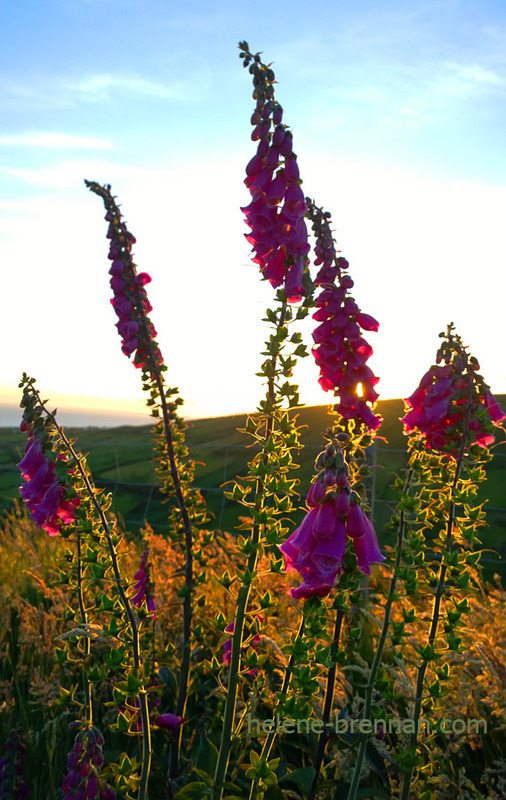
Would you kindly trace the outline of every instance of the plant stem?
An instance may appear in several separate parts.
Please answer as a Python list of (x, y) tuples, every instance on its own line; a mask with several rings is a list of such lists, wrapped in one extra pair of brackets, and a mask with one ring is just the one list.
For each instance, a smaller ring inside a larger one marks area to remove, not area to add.
[[(469, 391), (464, 428), (457, 460), (454, 477), (450, 490), (451, 501), (448, 513), (444, 545), (446, 553), (450, 552), (453, 539), (453, 527), (456, 511), (455, 494), (462, 468), (468, 438), (472, 399), (473, 384), (472, 377), (469, 375)], [(431, 622), (428, 638), (428, 646), (432, 647), (436, 638), (447, 570), (447, 566), (444, 562), (444, 555), (442, 555), (439, 571), (438, 581), (435, 589)], [(418, 668), (413, 716), (413, 731), (410, 736), (410, 746), (415, 757), (418, 738), (418, 728), (422, 705), (424, 680), (429, 661), (424, 659)], [(409, 795), (414, 772), (414, 766), (404, 773), (399, 800), (409, 800)]]
[[(129, 622), (132, 636), (132, 652), (134, 664), (137, 671), (141, 668), (140, 644), (139, 640), (137, 619), (122, 583), (119, 567), (117, 554), (109, 524), (102, 508), (96, 498), (94, 489), (77, 453), (52, 414), (48, 412), (40, 398), (38, 391), (32, 386), (34, 392), (39, 403), (53, 424), (62, 440), (76, 463), (77, 469), (86, 487), (91, 502), (99, 518), (107, 542), (116, 585), (122, 605)], [(138, 692), (142, 723), (142, 738), (143, 742), (141, 775), (138, 800), (148, 800), (148, 784), (151, 761), (151, 741), (149, 715), (147, 701), (147, 693), (142, 685)]]
[[(259, 760), (267, 762), (277, 734), (276, 729), (270, 731), (263, 745)], [(284, 696), (287, 692), (296, 658), (293, 652), (285, 668), (284, 676), (280, 694)], [(252, 782), (250, 789), (249, 800), (255, 800), (257, 792), (257, 779)], [(297, 638), (301, 638), (304, 632), (306, 620), (303, 615), (297, 634)], [(279, 706), (279, 703), (273, 716), (276, 717), (277, 710)]]
[[(78, 530), (76, 533), (77, 577), (77, 597), (80, 613), (82, 623), (86, 626), (87, 622), (87, 617), (84, 600), (82, 581), (82, 565), (81, 542), (81, 534)], [(85, 670), (83, 668), (83, 681), (87, 722), (91, 725), (93, 721), (93, 714), (91, 694), (91, 683), (87, 678)], [(89, 637), (84, 637), (83, 646), (83, 655), (84, 661), (90, 654), (91, 649)]]
[[(230, 666), (222, 732), (214, 779), (214, 792), (213, 797), (217, 800), (221, 800), (223, 793), (223, 785), (226, 778), (232, 742), (232, 735), (239, 683), (240, 658), (243, 636), (245, 616), (252, 582), (254, 578), (258, 559), (258, 552), (261, 545), (261, 525), (255, 521), (253, 525), (250, 540), (251, 551), (249, 555), (242, 585), (237, 595), (237, 607), (232, 642)], [(267, 398), (273, 405), (275, 398), (275, 378), (278, 353), (271, 357), (272, 375), (267, 382)], [(255, 503), (258, 510), (262, 507), (264, 496), (264, 481), (258, 477), (255, 486)], [(272, 432), (274, 424), (273, 412), (266, 414), (264, 441), (267, 442)], [(276, 331), (280, 330), (284, 324), (287, 310), (287, 299), (283, 298), (279, 317), (276, 323)], [(265, 452), (264, 457), (267, 461), (268, 456)]]
[[(336, 669), (336, 664), (334, 660), (333, 665), (329, 668), (327, 678), (322, 721), (323, 723), (323, 729), (319, 736), (316, 750), (313, 762), (313, 767), (315, 772), (309, 800), (312, 800), (316, 794), (318, 781), (327, 741), (329, 737), (327, 726), (330, 721), (330, 716), (332, 709), (335, 685)], [(344, 609), (338, 608), (336, 612), (333, 640), (331, 646), (331, 658), (333, 658), (338, 651), (342, 623), (344, 616)]]
[[(170, 465), (170, 472), (182, 520), (185, 540), (185, 579), (183, 609), (183, 637), (178, 692), (176, 704), (176, 715), (183, 717), (185, 711), (191, 660), (192, 599), (193, 585), (193, 539), (192, 526), (184, 494), (177, 464), (171, 427), (171, 421), (166, 399), (163, 377), (156, 352), (160, 353), (158, 345), (154, 346), (152, 331), (147, 321), (143, 297), (136, 279), (136, 272), (129, 246), (121, 253), (121, 259), (131, 274), (131, 284), (138, 313), (138, 321), (142, 329), (142, 340), (147, 350), (151, 375), (150, 380), (155, 384), (161, 407), (164, 431)], [(121, 213), (110, 191), (110, 187), (103, 187), (94, 182), (84, 181), (87, 187), (102, 198), (106, 210), (112, 213), (117, 228), (121, 230), (125, 242), (129, 241), (127, 226), (121, 220)], [(171, 753), (170, 778), (174, 780), (179, 770), (179, 753), (182, 736), (182, 725), (174, 734)]]
[[(399, 515), (399, 521), (397, 533), (396, 554), (393, 571), (390, 582), (389, 589), (385, 605), (382, 629), (366, 686), (364, 706), (364, 720), (370, 719), (373, 693), (376, 677), (381, 664), (382, 657), (387, 637), (392, 605), (395, 597), (397, 578), (397, 571), (401, 564), (405, 525), (405, 512), (402, 508)], [(367, 746), (367, 733), (361, 733), (358, 751), (347, 800), (356, 800), (364, 760)], [(413, 476), (413, 468), (409, 468), (403, 489), (402, 497), (408, 492)]]

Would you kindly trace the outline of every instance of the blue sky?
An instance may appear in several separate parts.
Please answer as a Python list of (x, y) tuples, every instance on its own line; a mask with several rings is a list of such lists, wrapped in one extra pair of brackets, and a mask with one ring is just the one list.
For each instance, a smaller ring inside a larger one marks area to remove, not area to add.
[[(243, 169), (255, 150), (250, 138), (251, 86), (238, 58), (237, 41), (244, 39), (274, 65), (285, 122), (292, 127), (304, 190), (331, 211), (339, 245), (349, 260), (358, 304), (380, 321), (380, 333), (370, 335), (381, 397), (409, 395), (433, 360), (440, 332), (452, 319), (482, 365), (482, 372), (495, 392), (506, 392), (504, 337), (506, 166), (504, 135), (506, 119), (506, 10), (500, 2), (295, 2), (141, 2), (137, 0), (27, 0), (2, 10), (3, 67), (0, 77), (0, 254), (7, 297), (0, 322), (5, 349), (0, 389), (4, 403), (15, 400), (22, 370), (37, 376), (42, 392), (63, 407), (111, 407), (123, 412), (143, 410), (138, 373), (121, 354), (109, 297), (103, 207), (84, 187), (83, 178), (111, 183), (138, 243), (134, 252), (140, 269), (152, 274), (149, 295), (170, 378), (186, 399), (185, 413), (198, 416), (253, 410), (261, 394), (256, 372), (265, 332), (259, 322), (272, 294), (249, 261), (240, 206), (248, 202)], [(303, 401), (318, 404), (330, 400), (316, 385), (317, 373), (308, 358), (299, 374)]]

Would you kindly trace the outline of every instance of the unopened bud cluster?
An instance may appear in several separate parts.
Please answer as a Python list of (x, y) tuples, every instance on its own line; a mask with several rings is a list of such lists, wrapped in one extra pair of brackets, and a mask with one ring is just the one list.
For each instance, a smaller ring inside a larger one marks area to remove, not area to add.
[(293, 136), (282, 121), (284, 111), (274, 96), (274, 74), (271, 68), (262, 63), (258, 54), (254, 56), (249, 52), (247, 44), (243, 42), (241, 56), (253, 77), (256, 106), (250, 121), (254, 127), (251, 137), (253, 141), (258, 141), (257, 152), (247, 165), (245, 183), (252, 197), (252, 203), (242, 208), (251, 231), (246, 237), (254, 252), (253, 261), (258, 264), (264, 277), (276, 288), (282, 286), (289, 302), (299, 302), (305, 295), (307, 290), (304, 279), (309, 249), (307, 228), (304, 218), (307, 209), (303, 192), (300, 186), (297, 158), (293, 150)]
[(104, 742), (104, 738), (101, 732), (93, 725), (77, 734), (73, 747), (67, 759), (68, 772), (62, 783), (63, 800), (112, 800), (116, 799), (116, 792), (106, 783), (100, 779), (99, 773), (104, 761), (102, 749)]
[(84, 181), (90, 190), (102, 197), (107, 212), (105, 218), (109, 225), (106, 237), (111, 241), (108, 256), (112, 263), (109, 272), (111, 276), (110, 283), (113, 294), (111, 302), (118, 318), (116, 325), (122, 341), (122, 352), (128, 357), (135, 353), (133, 363), (138, 368), (152, 368), (163, 364), (163, 359), (155, 338), (157, 333), (148, 315), (152, 308), (144, 287), (151, 282), (151, 277), (146, 273), (137, 273), (132, 257), (131, 249), (136, 240), (121, 220), (121, 214), (108, 186), (103, 187), (94, 182)]

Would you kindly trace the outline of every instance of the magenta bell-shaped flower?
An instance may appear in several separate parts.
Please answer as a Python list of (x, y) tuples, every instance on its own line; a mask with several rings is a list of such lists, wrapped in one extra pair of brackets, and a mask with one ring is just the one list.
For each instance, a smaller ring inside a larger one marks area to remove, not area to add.
[(40, 440), (30, 432), (23, 459), (18, 464), (25, 482), (19, 489), (21, 497), (27, 505), (32, 518), (38, 527), (42, 527), (51, 536), (59, 535), (61, 524), (69, 524), (75, 519), (76, 509), (80, 503), (80, 499), (75, 497), (70, 500), (64, 500), (64, 487), (55, 474), (54, 465), (45, 454)]
[(169, 731), (175, 731), (181, 725), (182, 721), (182, 717), (176, 715), (172, 713), (163, 713), (155, 718), (154, 723), (159, 727), (164, 728)]
[[(358, 567), (364, 574), (370, 574), (370, 564), (384, 560), (372, 524), (358, 502), (358, 496), (351, 492), (347, 477), (347, 465), (335, 463), (331, 454), (327, 456), (328, 449), (317, 458), (317, 469), (322, 467), (322, 457), (324, 468), (308, 492), (307, 503), (310, 508), (299, 526), (279, 548), (285, 559), (285, 570), (297, 570), (304, 582), (290, 591), (293, 598), (305, 599), (315, 595), (322, 597), (330, 592), (337, 578), (342, 572), (347, 536), (351, 539), (357, 557)], [(327, 491), (332, 485), (336, 488)]]

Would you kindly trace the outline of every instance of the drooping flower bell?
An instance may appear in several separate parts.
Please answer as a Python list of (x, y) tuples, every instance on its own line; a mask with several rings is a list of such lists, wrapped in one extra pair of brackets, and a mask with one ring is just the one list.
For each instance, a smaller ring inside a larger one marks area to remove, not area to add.
[(477, 371), (479, 367), (478, 361), (469, 355), (459, 336), (454, 333), (454, 325), (449, 324), (443, 342), (437, 353), (436, 362), (424, 375), (415, 391), (405, 402), (408, 411), (402, 419), (408, 434), (417, 431), (422, 438), (427, 449), (438, 451), (456, 457), (463, 442), (485, 448), (495, 441), (494, 426), (499, 425), (506, 417), (481, 375)]
[(306, 202), (300, 184), (297, 158), (293, 150), (293, 136), (282, 122), (283, 110), (275, 98), (274, 87), (275, 78), (272, 69), (261, 61), (259, 54), (252, 56), (245, 41), (238, 45), (242, 51), (240, 55), (253, 77), (256, 106), (250, 121), (254, 127), (251, 138), (258, 142), (257, 151), (246, 167), (246, 178), (244, 182), (250, 192), (252, 200), (248, 206), (241, 208), (252, 231), (245, 237), (252, 246), (254, 255), (252, 260), (259, 265), (262, 274), (275, 288), (283, 286), (288, 302), (299, 302), (307, 294), (307, 255), (310, 248), (305, 220)]
[(163, 728), (171, 732), (172, 732), (178, 729), (182, 722), (182, 717), (174, 714), (167, 712), (157, 716), (154, 720), (155, 723), (158, 727)]
[[(25, 482), (20, 488), (20, 494), (27, 506), (31, 516), (37, 526), (43, 528), (51, 536), (59, 535), (61, 526), (69, 524), (75, 519), (76, 509), (80, 503), (80, 499), (75, 497), (69, 499), (65, 499), (65, 488), (56, 474), (54, 464), (45, 452), (39, 438), (30, 429), (24, 457), (17, 465)], [(66, 460), (60, 455), (57, 460)]]
[(305, 599), (315, 595), (322, 597), (330, 592), (343, 569), (343, 560), (348, 536), (352, 540), (359, 570), (370, 575), (370, 564), (383, 560), (374, 528), (362, 508), (357, 494), (351, 490), (348, 480), (348, 468), (339, 447), (330, 442), (324, 451), (316, 458), (315, 467), (319, 472), (308, 493), (306, 501), (309, 509), (300, 525), (279, 548), (285, 557), (285, 569), (298, 571), (304, 583), (291, 590), (291, 595), (298, 599)]
[(338, 399), (335, 409), (344, 419), (358, 421), (371, 430), (376, 430), (381, 424), (381, 416), (374, 414), (372, 409), (378, 397), (375, 387), (379, 380), (366, 363), (374, 351), (363, 335), (363, 331), (377, 331), (379, 324), (373, 317), (360, 311), (359, 307), (349, 292), (354, 282), (347, 273), (348, 261), (342, 257), (338, 257), (329, 222), (330, 214), (317, 207), (307, 198), (308, 212), (316, 239), (315, 252), (316, 256), (315, 265), (320, 267), (314, 284), (322, 289), (314, 301), (318, 309), (312, 316), (319, 324), (313, 332), (314, 345), (312, 352), (320, 371), (319, 384), (326, 391), (333, 391)]

